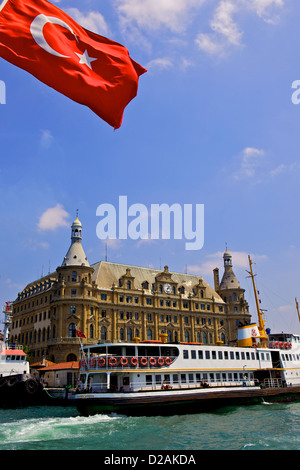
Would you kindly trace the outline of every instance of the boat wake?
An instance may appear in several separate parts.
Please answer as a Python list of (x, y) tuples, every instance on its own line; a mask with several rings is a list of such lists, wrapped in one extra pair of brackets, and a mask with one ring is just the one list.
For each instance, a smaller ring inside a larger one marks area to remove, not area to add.
[(13, 427), (10, 422), (2, 423), (0, 429), (0, 449), (9, 448), (13, 449), (15, 445), (19, 448), (21, 444), (35, 443), (35, 449), (37, 442), (50, 441), (64, 441), (70, 439), (83, 438), (88, 434), (91, 427), (111, 423), (122, 418), (119, 416), (97, 415), (86, 417), (81, 416), (67, 417), (50, 417), (44, 418), (22, 419), (14, 423)]

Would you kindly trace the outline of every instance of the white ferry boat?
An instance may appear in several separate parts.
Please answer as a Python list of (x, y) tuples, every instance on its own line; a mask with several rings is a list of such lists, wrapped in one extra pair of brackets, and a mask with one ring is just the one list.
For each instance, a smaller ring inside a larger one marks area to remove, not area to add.
[(251, 274), (255, 293), (259, 322), (247, 325), (239, 328), (236, 347), (224, 345), (220, 342), (216, 346), (197, 343), (182, 343), (176, 344), (166, 343), (166, 335), (161, 335), (161, 341), (140, 342), (137, 337), (134, 343), (121, 343), (101, 344), (83, 347), (80, 365), (80, 381), (75, 398), (79, 412), (84, 415), (114, 412), (133, 415), (140, 414), (162, 414), (199, 411), (230, 404), (245, 404), (261, 402), (265, 399), (269, 401), (287, 401), (300, 399), (300, 336), (293, 334), (266, 334), (256, 292), (251, 261), (249, 257)]
[(22, 346), (8, 343), (8, 333), (11, 320), (12, 310), (10, 302), (6, 302), (3, 312), (4, 316), (4, 330), (2, 339), (0, 342), (0, 408), (29, 405), (27, 404), (33, 404), (41, 392), (42, 386), (39, 379), (30, 374), (29, 363), (26, 358), (26, 354), (23, 350)]

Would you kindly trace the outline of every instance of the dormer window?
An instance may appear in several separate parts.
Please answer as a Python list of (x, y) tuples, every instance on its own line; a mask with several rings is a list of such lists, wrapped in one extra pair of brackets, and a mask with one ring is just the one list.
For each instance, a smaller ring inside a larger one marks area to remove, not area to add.
[(71, 277), (72, 282), (76, 282), (77, 280), (77, 273), (78, 272), (74, 271), (72, 273), (72, 279)]

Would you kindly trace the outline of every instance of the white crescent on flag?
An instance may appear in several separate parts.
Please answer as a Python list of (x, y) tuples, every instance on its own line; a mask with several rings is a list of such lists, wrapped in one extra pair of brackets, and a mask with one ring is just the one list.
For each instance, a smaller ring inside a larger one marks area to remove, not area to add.
[(60, 57), (68, 58), (70, 56), (66, 56), (56, 51), (49, 45), (44, 36), (43, 31), (44, 26), (49, 22), (53, 24), (57, 24), (66, 28), (76, 37), (73, 31), (69, 25), (63, 21), (58, 18), (52, 17), (48, 17), (42, 14), (40, 14), (33, 20), (30, 26), (30, 30), (33, 38), (39, 46), (51, 54)]

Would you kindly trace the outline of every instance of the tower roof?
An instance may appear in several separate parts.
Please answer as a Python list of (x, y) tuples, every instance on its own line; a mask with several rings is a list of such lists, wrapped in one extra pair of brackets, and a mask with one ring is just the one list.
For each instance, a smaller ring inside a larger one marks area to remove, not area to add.
[(224, 272), (219, 288), (219, 290), (235, 289), (239, 289), (241, 288), (240, 284), (235, 275), (233, 271), (232, 264), (232, 256), (227, 249), (226, 250), (223, 256), (224, 262)]
[(71, 244), (67, 253), (63, 261), (62, 266), (90, 266), (84, 251), (81, 243), (82, 237), (82, 225), (77, 216), (72, 224), (71, 229)]

